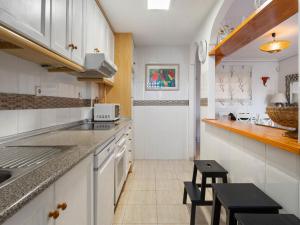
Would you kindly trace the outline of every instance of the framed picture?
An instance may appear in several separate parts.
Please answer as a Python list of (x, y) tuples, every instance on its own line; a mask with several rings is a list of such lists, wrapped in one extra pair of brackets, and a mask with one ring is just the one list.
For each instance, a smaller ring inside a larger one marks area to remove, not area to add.
[(178, 90), (179, 88), (179, 64), (147, 64), (146, 67), (146, 76), (145, 83), (146, 91), (171, 91)]

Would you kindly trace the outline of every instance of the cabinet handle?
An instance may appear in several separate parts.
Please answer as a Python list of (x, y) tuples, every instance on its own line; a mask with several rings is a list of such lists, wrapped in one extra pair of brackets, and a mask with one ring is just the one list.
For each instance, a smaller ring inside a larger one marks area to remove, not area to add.
[(77, 50), (79, 48), (76, 46), (75, 45), (73, 49)]
[(74, 49), (75, 45), (74, 47), (74, 43), (73, 45), (72, 43), (68, 45), (68, 47)]
[(48, 217), (50, 218), (57, 219), (59, 216), (59, 211), (58, 210), (54, 210), (56, 211), (49, 212)]
[(97, 54), (98, 53), (100, 52), (99, 48), (95, 48), (94, 50)]
[(67, 207), (67, 203), (63, 202), (65, 203), (62, 203), (57, 205), (57, 209), (65, 210)]

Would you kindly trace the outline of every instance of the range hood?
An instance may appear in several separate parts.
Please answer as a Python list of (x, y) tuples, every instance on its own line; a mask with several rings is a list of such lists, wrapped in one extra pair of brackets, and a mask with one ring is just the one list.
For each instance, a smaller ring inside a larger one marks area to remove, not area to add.
[(109, 60), (108, 59), (104, 53), (89, 53), (91, 54), (86, 54), (85, 59), (85, 65), (86, 71), (80, 74), (80, 77), (89, 78), (110, 78), (114, 76), (117, 71), (117, 67), (114, 63)]

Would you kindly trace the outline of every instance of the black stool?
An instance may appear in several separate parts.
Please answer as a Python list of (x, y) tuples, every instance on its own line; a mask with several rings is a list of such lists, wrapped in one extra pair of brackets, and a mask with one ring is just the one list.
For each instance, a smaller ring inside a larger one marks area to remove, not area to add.
[[(216, 183), (216, 178), (222, 178), (223, 183), (227, 183), (227, 171), (220, 165), (216, 161), (212, 160), (194, 160), (194, 168), (193, 173), (192, 182), (184, 182), (183, 204), (186, 204), (187, 198), (187, 194), (188, 194), (192, 204), (191, 207), (191, 215), (190, 224), (193, 225), (195, 224), (195, 220), (196, 206), (205, 205), (212, 205), (213, 201), (206, 201), (205, 199), (206, 187), (212, 187), (212, 184), (207, 184), (207, 178), (212, 178), (212, 183)], [(201, 184), (196, 184), (197, 176), (197, 170), (202, 174), (202, 179)], [(200, 192), (199, 187), (202, 187)]]
[(234, 216), (235, 213), (256, 213), (263, 214), (261, 213), (270, 214), (278, 214), (278, 210), (282, 208), (281, 206), (263, 192), (253, 184), (249, 183), (238, 184), (238, 183), (231, 184), (212, 184), (214, 194), (212, 214), (212, 221), (211, 225), (219, 225), (221, 209), (221, 204), (225, 209), (227, 214), (227, 218), (226, 225), (236, 225), (237, 222)]
[(288, 214), (235, 214), (235, 216), (237, 220), (239, 225), (300, 225), (300, 219), (295, 216), (296, 215)]

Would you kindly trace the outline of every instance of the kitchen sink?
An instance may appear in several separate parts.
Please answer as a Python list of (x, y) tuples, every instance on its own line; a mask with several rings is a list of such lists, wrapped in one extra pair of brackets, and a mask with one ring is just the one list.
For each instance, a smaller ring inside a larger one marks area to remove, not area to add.
[(0, 188), (16, 178), (29, 172), (46, 163), (66, 150), (70, 149), (73, 146), (8, 146), (0, 148)]
[(0, 184), (12, 177), (12, 173), (10, 171), (4, 170), (0, 170)]

